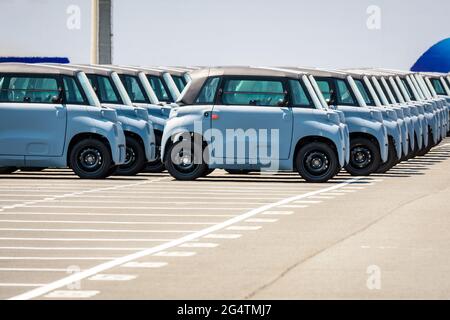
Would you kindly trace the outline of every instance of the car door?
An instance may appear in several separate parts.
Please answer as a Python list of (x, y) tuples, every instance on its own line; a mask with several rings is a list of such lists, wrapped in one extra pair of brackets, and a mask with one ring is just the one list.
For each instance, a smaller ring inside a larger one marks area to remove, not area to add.
[(218, 101), (214, 106), (211, 124), (212, 128), (221, 132), (224, 140), (224, 150), (223, 155), (214, 155), (223, 159), (227, 163), (248, 163), (253, 164), (271, 159), (276, 160), (289, 158), (291, 146), (293, 121), (292, 108), (286, 104), (287, 93), (285, 80), (281, 78), (247, 77), (224, 77), (218, 95)]
[(2, 79), (0, 101), (0, 156), (61, 156), (63, 152), (65, 139), (67, 110), (62, 104), (60, 78), (52, 75), (37, 75), (6, 74), (0, 75)]

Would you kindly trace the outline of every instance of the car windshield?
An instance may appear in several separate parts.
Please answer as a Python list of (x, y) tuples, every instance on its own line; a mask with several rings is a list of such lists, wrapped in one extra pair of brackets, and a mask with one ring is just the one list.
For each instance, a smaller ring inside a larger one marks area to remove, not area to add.
[(186, 83), (185, 79), (181, 76), (176, 76), (172, 75), (172, 79), (174, 80), (175, 84), (180, 92), (182, 92), (184, 89), (186, 85)]
[(354, 79), (354, 81), (365, 102), (367, 106), (375, 106), (375, 102), (369, 91), (364, 82), (360, 79)]
[(122, 74), (119, 76), (122, 81), (123, 85), (124, 86), (129, 97), (133, 103), (149, 103), (149, 101), (146, 95), (145, 94), (143, 89), (137, 76), (130, 75), (126, 74)]
[(83, 72), (77, 72), (77, 77), (88, 100), (90, 105), (98, 107), (101, 107), (101, 104), (97, 96), (88, 79), (85, 73)]
[(434, 88), (434, 89), (438, 95), (446, 95), (446, 92), (444, 87), (440, 79), (436, 78), (430, 78), (430, 80)]
[(132, 104), (132, 102), (119, 76), (116, 72), (112, 72), (111, 74), (111, 78), (123, 102), (123, 104), (131, 106)]
[(152, 88), (155, 93), (158, 100), (162, 102), (173, 102), (168, 92), (168, 90), (166, 86), (160, 77), (153, 75), (147, 75), (147, 78)]

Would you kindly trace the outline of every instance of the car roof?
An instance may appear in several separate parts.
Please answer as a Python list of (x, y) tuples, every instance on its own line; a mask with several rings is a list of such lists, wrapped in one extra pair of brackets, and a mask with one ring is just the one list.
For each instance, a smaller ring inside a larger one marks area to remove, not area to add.
[(94, 65), (81, 65), (71, 64), (71, 66), (80, 70), (88, 74), (96, 74), (105, 76), (109, 76), (113, 70), (110, 69), (102, 66), (102, 67)]
[(81, 71), (66, 65), (56, 65), (36, 64), (14, 63), (0, 63), (0, 73), (27, 73), (50, 74), (60, 74), (74, 76), (78, 71)]
[(166, 71), (159, 69), (155, 67), (151, 67), (135, 66), (127, 66), (127, 68), (135, 70), (150, 75), (158, 76), (159, 77), (163, 75)]
[(119, 74), (123, 74), (137, 76), (139, 73), (141, 71), (135, 68), (126, 66), (110, 65), (94, 65), (100, 67), (107, 68), (114, 71)]
[(214, 67), (196, 70), (190, 72), (191, 79), (188, 90), (181, 96), (180, 102), (187, 104), (193, 104), (205, 82), (208, 77), (229, 76), (247, 76), (280, 77), (287, 77), (297, 79), (300, 77), (300, 73), (295, 71), (283, 70), (278, 70), (255, 67), (229, 66), (224, 67)]
[(281, 68), (291, 70), (299, 71), (310, 74), (311, 75), (315, 77), (329, 77), (340, 78), (345, 79), (347, 75), (345, 72), (335, 70), (321, 69), (317, 68), (299, 67), (289, 67), (286, 66), (282, 67), (278, 67)]

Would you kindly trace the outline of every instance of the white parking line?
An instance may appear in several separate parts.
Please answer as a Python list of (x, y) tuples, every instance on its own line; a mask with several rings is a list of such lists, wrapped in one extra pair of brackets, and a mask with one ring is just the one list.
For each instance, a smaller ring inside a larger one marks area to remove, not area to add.
[(119, 247), (37, 247), (15, 246), (0, 246), (0, 250), (18, 250), (41, 251), (50, 251), (54, 250), (63, 251), (85, 251), (83, 250), (90, 251), (135, 251), (147, 249), (144, 247), (139, 248)]
[[(129, 206), (125, 207), (109, 206), (69, 206), (59, 205), (51, 206), (33, 205), (29, 205), (28, 208), (39, 208), (41, 209), (46, 208), (46, 209), (50, 208), (65, 209), (106, 209), (120, 209), (141, 210), (174, 210), (174, 207), (139, 207)], [(226, 211), (235, 210), (244, 210), (252, 208), (250, 207), (235, 207), (231, 208), (217, 207), (183, 207), (182, 210), (209, 210), (207, 211), (222, 210)], [(5, 210), (9, 208), (4, 207)]]
[(0, 260), (38, 260), (36, 261), (43, 260), (113, 260), (117, 258), (118, 257), (16, 257), (18, 256), (12, 257), (1, 257), (0, 255)]
[(66, 298), (70, 299), (81, 298), (90, 298), (100, 293), (100, 291), (94, 290), (87, 290), (89, 291), (83, 290), (57, 290), (45, 295), (44, 297), (47, 298), (54, 298), (59, 299)]
[(166, 257), (187, 257), (192, 256), (196, 254), (196, 252), (184, 251), (160, 251), (160, 252), (153, 254), (153, 256)]
[(294, 213), (293, 211), (265, 211), (261, 213), (264, 215), (290, 215)]
[(138, 277), (134, 275), (114, 274), (97, 274), (89, 278), (88, 279), (88, 280), (95, 281), (129, 281), (134, 279)]
[(218, 246), (218, 244), (216, 243), (197, 242), (196, 242), (191, 242), (193, 243), (185, 243), (179, 246), (179, 247), (194, 248), (213, 248)]
[(285, 205), (298, 200), (304, 199), (317, 194), (338, 189), (361, 178), (356, 177), (328, 187), (314, 191), (286, 198), (279, 201), (256, 208), (220, 223), (192, 233), (183, 236), (176, 240), (124, 256), (115, 259), (98, 265), (89, 269), (78, 272), (48, 284), (10, 298), (11, 300), (30, 299), (46, 294), (61, 287), (80, 280), (87, 278), (128, 262), (159, 253), (169, 249), (216, 232), (222, 230), (235, 224), (244, 221), (257, 215), (281, 205)]
[(258, 230), (262, 228), (262, 226), (229, 226), (231, 227), (227, 227), (226, 230), (239, 231), (251, 231)]
[(176, 239), (155, 239), (125, 238), (121, 239), (121, 238), (114, 239), (108, 238), (39, 238), (33, 237), (29, 238), (25, 237), (0, 237), (0, 241), (2, 240), (11, 241), (9, 240), (20, 241), (51, 241), (74, 242), (104, 242), (163, 242), (172, 241)]
[(69, 216), (73, 215), (73, 216), (77, 215), (82, 216), (109, 216), (113, 217), (118, 216), (125, 216), (148, 217), (233, 217), (238, 215), (236, 214), (181, 214), (157, 213), (153, 214), (143, 213), (108, 213), (86, 212), (36, 212), (0, 212), (0, 216), (9, 215), (36, 215), (40, 216), (45, 215), (58, 215), (65, 216), (65, 215)]
[(0, 287), (40, 287), (45, 285), (46, 284), (42, 284), (34, 283), (36, 284), (24, 283), (0, 283)]
[(41, 228), (0, 228), (0, 231), (28, 231), (59, 232), (93, 232), (95, 233), (100, 232), (104, 233), (105, 232), (130, 233), (189, 233), (198, 232), (198, 230), (136, 230), (130, 229), (132, 230), (116, 229), (71, 229), (61, 228), (57, 229)]
[(124, 264), (120, 267), (135, 268), (160, 268), (165, 266), (169, 264), (166, 262), (138, 262), (132, 261), (134, 262), (129, 262), (125, 264)]
[(307, 205), (284, 205), (280, 206), (280, 208), (306, 208), (309, 206)]
[(171, 222), (158, 222), (136, 221), (101, 221), (79, 220), (17, 220), (13, 220), (7, 219), (9, 220), (0, 220), (0, 222), (9, 223), (46, 223), (53, 224), (51, 223), (62, 224), (107, 224), (140, 225), (213, 225), (217, 222), (177, 222), (179, 221)]
[(9, 268), (0, 268), (0, 272), (3, 271), (3, 272), (7, 271), (20, 272), (66, 272), (69, 270), (66, 268), (17, 268), (11, 267)]
[(253, 223), (271, 223), (279, 221), (277, 220), (279, 219), (262, 218), (252, 218), (244, 221), (244, 222)]
[(243, 235), (239, 234), (219, 234), (211, 233), (213, 234), (209, 234), (205, 236), (204, 237), (204, 238), (217, 239), (236, 239), (241, 237)]

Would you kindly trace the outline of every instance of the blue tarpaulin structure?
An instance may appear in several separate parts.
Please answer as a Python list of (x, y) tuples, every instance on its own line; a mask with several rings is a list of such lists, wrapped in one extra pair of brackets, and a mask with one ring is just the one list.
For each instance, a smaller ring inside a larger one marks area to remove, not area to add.
[(427, 50), (416, 62), (411, 69), (411, 71), (420, 72), (439, 72), (446, 73), (450, 72), (450, 37), (437, 43)]
[(0, 63), (62, 63), (62, 64), (70, 62), (68, 58), (66, 57), (0, 57)]

